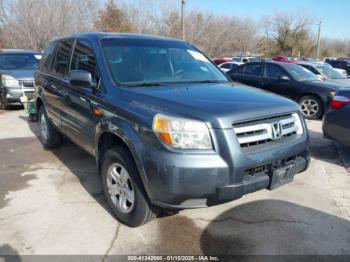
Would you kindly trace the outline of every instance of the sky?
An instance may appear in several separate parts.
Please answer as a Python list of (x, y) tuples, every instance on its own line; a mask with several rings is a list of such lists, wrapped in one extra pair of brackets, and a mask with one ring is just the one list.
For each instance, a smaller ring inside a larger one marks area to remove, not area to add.
[(320, 21), (322, 18), (322, 25), (321, 36), (324, 37), (346, 39), (350, 39), (350, 0), (186, 0), (188, 10), (192, 8), (224, 15), (231, 15), (245, 18), (248, 17), (258, 21), (261, 17), (272, 15), (277, 12), (301, 12), (315, 19), (315, 24), (313, 28), (317, 34), (319, 20)]

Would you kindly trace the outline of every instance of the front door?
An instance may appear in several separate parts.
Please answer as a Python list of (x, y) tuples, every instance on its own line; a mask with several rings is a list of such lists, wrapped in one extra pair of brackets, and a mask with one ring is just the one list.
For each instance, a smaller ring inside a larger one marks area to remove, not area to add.
[(93, 154), (94, 148), (95, 123), (94, 106), (92, 102), (99, 87), (99, 81), (100, 81), (93, 49), (91, 44), (85, 40), (77, 40), (76, 42), (73, 53), (70, 71), (75, 70), (83, 70), (91, 73), (94, 87), (83, 87), (70, 84), (66, 91), (65, 98), (66, 96), (65, 102), (69, 108), (66, 112), (66, 115), (63, 122), (64, 127), (69, 134), (74, 137), (73, 139), (85, 149)]

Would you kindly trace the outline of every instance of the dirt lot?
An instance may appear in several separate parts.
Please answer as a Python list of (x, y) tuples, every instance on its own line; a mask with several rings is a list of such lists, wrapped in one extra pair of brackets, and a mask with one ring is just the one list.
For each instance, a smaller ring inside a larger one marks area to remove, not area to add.
[(0, 256), (6, 254), (93, 254), (97, 255), (116, 254), (274, 254), (350, 254), (350, 171), (350, 150), (323, 138), (319, 121), (308, 122), (311, 138), (312, 162), (308, 171), (298, 175), (292, 183), (273, 191), (264, 190), (244, 197), (240, 200), (211, 208), (181, 211), (178, 215), (162, 217), (140, 228), (132, 229), (119, 224), (113, 217), (106, 204), (93, 158), (69, 141), (57, 150), (44, 150), (36, 135), (38, 128), (36, 123), (29, 124), (25, 119), (23, 111), (22, 110), (0, 111)]

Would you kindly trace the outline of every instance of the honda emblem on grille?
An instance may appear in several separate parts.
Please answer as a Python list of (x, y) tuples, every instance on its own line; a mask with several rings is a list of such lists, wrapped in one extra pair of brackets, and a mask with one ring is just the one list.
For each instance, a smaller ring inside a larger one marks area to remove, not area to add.
[(281, 138), (282, 136), (282, 130), (281, 123), (279, 122), (274, 122), (276, 123), (272, 123), (272, 138), (273, 140), (277, 140)]

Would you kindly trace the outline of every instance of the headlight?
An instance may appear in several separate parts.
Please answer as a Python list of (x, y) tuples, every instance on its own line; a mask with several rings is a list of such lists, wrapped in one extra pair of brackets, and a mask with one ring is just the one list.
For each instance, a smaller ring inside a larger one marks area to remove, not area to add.
[(297, 113), (293, 113), (293, 118), (294, 116), (296, 123), (295, 121), (295, 125), (297, 126), (296, 134), (297, 132), (298, 135), (303, 134), (303, 126), (302, 121), (299, 114)]
[(17, 87), (19, 86), (19, 82), (14, 78), (12, 76), (6, 75), (2, 75), (1, 78), (2, 85), (8, 87)]
[(174, 148), (185, 149), (212, 149), (212, 144), (210, 135), (208, 127), (205, 123), (200, 121), (173, 117), (158, 114), (154, 117), (153, 126), (153, 130), (160, 139), (165, 144)]

